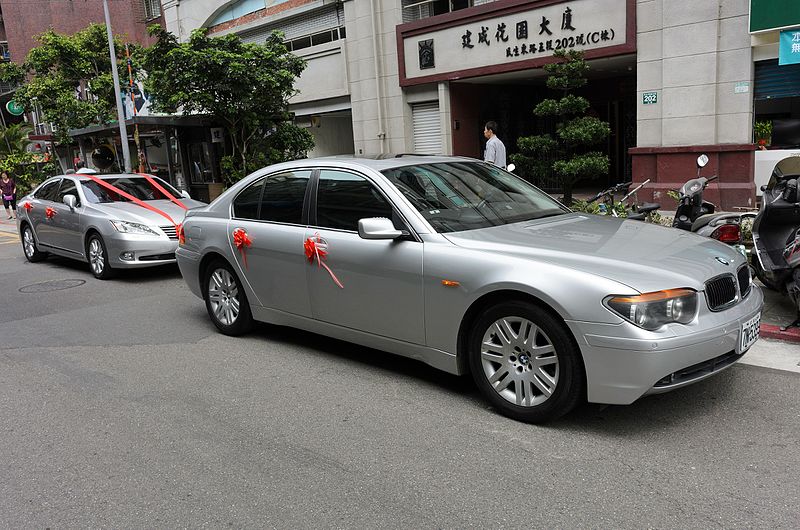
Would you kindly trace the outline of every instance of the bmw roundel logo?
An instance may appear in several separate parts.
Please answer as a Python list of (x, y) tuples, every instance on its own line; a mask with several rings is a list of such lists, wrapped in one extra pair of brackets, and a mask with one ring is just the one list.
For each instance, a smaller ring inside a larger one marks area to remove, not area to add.
[(718, 256), (716, 256), (715, 259), (720, 263), (724, 265), (728, 266), (730, 265), (730, 261)]

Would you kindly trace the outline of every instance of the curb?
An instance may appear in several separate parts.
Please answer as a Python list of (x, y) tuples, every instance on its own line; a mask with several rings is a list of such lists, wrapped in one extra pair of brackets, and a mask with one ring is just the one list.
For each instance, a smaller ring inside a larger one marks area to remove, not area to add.
[(760, 324), (760, 334), (761, 338), (772, 339), (795, 343), (800, 343), (800, 328), (796, 327), (791, 328), (785, 331), (781, 331), (779, 326), (768, 324)]

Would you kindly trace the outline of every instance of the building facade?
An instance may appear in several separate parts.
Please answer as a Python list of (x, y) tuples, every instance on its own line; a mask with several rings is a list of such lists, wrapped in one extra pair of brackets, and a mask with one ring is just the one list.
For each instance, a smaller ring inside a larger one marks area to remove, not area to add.
[(207, 28), (212, 35), (235, 33), (250, 42), (261, 42), (270, 31), (281, 30), (292, 50), (309, 62), (297, 84), (298, 93), (291, 101), (298, 123), (308, 126), (318, 143), (313, 155), (391, 152), (440, 153), (482, 157), (484, 122), (498, 121), (500, 137), (512, 153), (519, 137), (551, 130), (554, 124), (533, 115), (535, 103), (551, 95), (545, 87), (543, 65), (551, 61), (555, 48), (584, 49), (591, 66), (590, 83), (582, 93), (591, 101), (590, 113), (609, 122), (612, 131), (605, 147), (611, 158), (611, 170), (595, 184), (651, 179), (652, 198), (667, 203), (666, 190), (675, 189), (695, 174), (696, 155), (707, 153), (712, 161), (703, 174), (720, 174), (719, 186), (710, 188), (708, 197), (727, 208), (754, 205), (756, 159), (753, 126), (758, 119), (770, 120), (790, 144), (796, 112), (800, 111), (800, 75), (792, 65), (778, 65), (780, 31), (800, 26), (800, 3), (793, 0), (520, 0), (162, 0), (166, 27), (184, 41), (195, 28)]

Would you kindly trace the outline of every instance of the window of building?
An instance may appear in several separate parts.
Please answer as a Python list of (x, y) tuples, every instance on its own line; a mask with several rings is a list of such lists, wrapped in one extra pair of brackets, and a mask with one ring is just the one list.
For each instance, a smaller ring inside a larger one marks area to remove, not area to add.
[(160, 0), (143, 0), (144, 11), (146, 20), (149, 20), (157, 18), (161, 16), (161, 9)]
[(488, 3), (495, 0), (401, 0), (403, 22), (405, 23), (455, 11)]

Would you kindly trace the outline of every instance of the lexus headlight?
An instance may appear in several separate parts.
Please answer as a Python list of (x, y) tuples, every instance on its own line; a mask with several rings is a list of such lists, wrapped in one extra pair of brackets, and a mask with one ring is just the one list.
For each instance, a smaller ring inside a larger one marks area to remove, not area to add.
[(613, 296), (606, 299), (604, 304), (620, 316), (638, 326), (648, 330), (655, 330), (669, 323), (677, 323), (688, 324), (694, 319), (698, 304), (698, 297), (696, 291), (689, 289), (674, 289), (631, 296)]
[(153, 235), (158, 236), (159, 234), (148, 226), (140, 223), (130, 222), (126, 221), (112, 220), (111, 223), (118, 232), (143, 235)]

